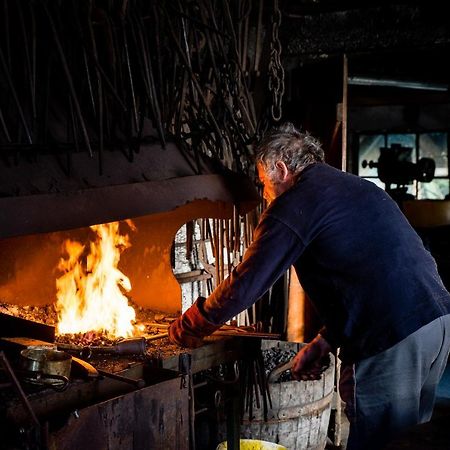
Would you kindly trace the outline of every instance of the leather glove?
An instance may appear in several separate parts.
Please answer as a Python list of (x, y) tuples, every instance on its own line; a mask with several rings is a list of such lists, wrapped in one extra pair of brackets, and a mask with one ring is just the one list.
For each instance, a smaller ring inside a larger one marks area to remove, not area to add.
[(199, 297), (193, 305), (171, 324), (168, 330), (169, 338), (170, 341), (183, 347), (196, 348), (203, 344), (203, 338), (211, 334), (216, 330), (221, 327), (221, 324), (217, 325), (209, 321), (204, 315), (202, 305), (206, 299), (203, 297)]
[(294, 362), (291, 371), (293, 378), (297, 380), (318, 380), (323, 372), (329, 366), (329, 354), (332, 348), (324, 338), (319, 333), (311, 342), (302, 348), (294, 358)]

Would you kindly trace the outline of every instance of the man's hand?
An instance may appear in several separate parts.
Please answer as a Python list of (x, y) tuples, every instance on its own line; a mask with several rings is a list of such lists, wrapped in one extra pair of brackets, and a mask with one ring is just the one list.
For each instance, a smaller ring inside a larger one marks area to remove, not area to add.
[(332, 349), (325, 339), (321, 335), (317, 335), (311, 342), (302, 348), (294, 358), (294, 363), (291, 371), (293, 378), (299, 381), (302, 380), (316, 380), (320, 379), (322, 372), (328, 367), (329, 359), (328, 355)]
[(203, 297), (199, 297), (193, 305), (181, 316), (171, 323), (168, 332), (170, 341), (183, 347), (194, 348), (201, 346), (203, 343), (203, 338), (211, 334), (221, 326), (211, 323), (204, 315), (202, 311), (202, 305), (205, 300)]

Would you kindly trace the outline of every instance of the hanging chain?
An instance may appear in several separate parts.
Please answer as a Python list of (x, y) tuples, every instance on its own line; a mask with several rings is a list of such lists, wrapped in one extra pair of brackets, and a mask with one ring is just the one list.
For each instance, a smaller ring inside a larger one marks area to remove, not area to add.
[(272, 97), (271, 114), (274, 121), (280, 121), (282, 114), (282, 100), (285, 88), (284, 83), (284, 69), (281, 63), (281, 53), (282, 49), (278, 34), (281, 21), (281, 12), (279, 8), (278, 0), (274, 0), (274, 7), (272, 21), (272, 38), (270, 44), (269, 78), (269, 89), (272, 93)]

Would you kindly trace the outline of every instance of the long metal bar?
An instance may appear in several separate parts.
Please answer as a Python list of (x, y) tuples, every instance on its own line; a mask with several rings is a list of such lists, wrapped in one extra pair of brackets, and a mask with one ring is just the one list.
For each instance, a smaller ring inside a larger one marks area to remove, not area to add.
[(3, 351), (0, 351), (0, 359), (12, 382), (19, 395), (32, 420), (37, 427), (40, 427), (40, 423), (28, 399), (12, 369), (7, 358), (6, 357)]
[(24, 70), (26, 73), (27, 82), (31, 99), (32, 109), (34, 118), (35, 114), (35, 103), (33, 87), (32, 65), (31, 61), (29, 45), (29, 40), (27, 34), (27, 28), (25, 24), (24, 16), (22, 8), (22, 2), (18, 1), (17, 3), (17, 8), (19, 19), (21, 32), (23, 41), (23, 45), (24, 57), (25, 61)]
[(31, 33), (32, 37), (31, 52), (31, 90), (32, 104), (33, 118), (35, 119), (37, 118), (36, 95), (36, 70), (37, 66), (36, 53), (37, 42), (36, 27), (36, 23), (34, 7), (34, 3), (30, 2), (29, 6), (30, 10), (31, 20)]
[[(207, 114), (210, 118), (215, 132), (216, 132), (216, 139), (220, 142), (219, 148), (223, 148), (224, 146), (223, 138), (221, 134), (221, 130), (206, 100), (199, 83), (190, 66), (189, 66), (187, 57), (184, 53), (180, 43), (179, 43), (172, 25), (167, 10), (165, 12), (169, 26), (169, 31), (178, 53), (186, 67), (191, 78), (192, 83), (200, 98), (204, 106), (205, 110)], [(217, 154), (217, 150), (212, 148), (211, 149), (212, 152)]]
[(159, 339), (162, 339), (168, 337), (168, 332), (163, 332), (165, 333), (160, 333), (147, 337), (146, 336), (146, 341), (151, 341)]
[(93, 152), (91, 147), (87, 130), (81, 111), (81, 109), (76, 93), (73, 81), (61, 43), (59, 39), (57, 30), (55, 24), (51, 15), (45, 3), (43, 3), (43, 7), (48, 18), (55, 43), (58, 53), (60, 57), (63, 68), (69, 87), (74, 103), (75, 109), (77, 113), (80, 123), (85, 143), (91, 157), (93, 156)]
[(228, 386), (228, 401), (226, 402), (227, 418), (227, 448), (231, 450), (240, 450), (240, 414), (239, 416), (240, 408), (240, 392), (238, 388), (239, 384), (235, 382)]
[(2, 126), (2, 128), (8, 142), (11, 143), (11, 139), (5, 120), (4, 122), (4, 118), (1, 107), (0, 108), (0, 123)]
[(136, 101), (135, 90), (132, 71), (131, 68), (130, 58), (128, 44), (127, 34), (125, 26), (125, 23), (122, 23), (122, 37), (124, 45), (127, 73), (129, 82), (130, 92), (132, 103), (133, 111), (133, 115), (135, 130), (137, 130), (139, 126), (137, 105)]
[(348, 58), (344, 53), (343, 60), (343, 70), (342, 93), (342, 164), (341, 169), (346, 172), (347, 169), (347, 124), (348, 90)]
[(11, 91), (13, 98), (18, 110), (21, 121), (26, 133), (29, 143), (31, 144), (33, 143), (30, 131), (27, 123), (25, 117), (22, 107), (18, 98), (17, 93), (15, 88), (5, 59), (3, 53), (2, 49), (0, 47), (0, 62), (4, 72), (6, 79)]
[[(103, 175), (103, 155), (104, 133), (103, 113), (104, 111), (103, 88), (102, 79), (99, 71), (96, 65), (97, 88), (98, 100), (98, 134), (99, 138), (98, 153), (99, 175)], [(87, 21), (92, 51), (95, 60), (98, 60), (97, 47), (92, 22), (94, 22), (92, 18), (93, 14), (92, 10), (93, 8), (92, 0), (88, 1), (88, 12)]]
[(279, 340), (281, 339), (281, 334), (273, 333), (252, 332), (250, 331), (228, 330), (223, 330), (219, 329), (212, 334), (212, 336), (228, 336), (248, 338), (259, 338)]

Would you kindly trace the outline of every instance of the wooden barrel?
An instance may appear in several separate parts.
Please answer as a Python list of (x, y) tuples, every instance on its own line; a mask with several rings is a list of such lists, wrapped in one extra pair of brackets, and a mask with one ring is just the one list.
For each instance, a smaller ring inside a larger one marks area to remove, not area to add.
[[(311, 381), (290, 381), (270, 383), (269, 388), (273, 408), (269, 408), (267, 421), (264, 420), (263, 411), (254, 405), (254, 417), (251, 421), (244, 416), (241, 428), (241, 438), (258, 439), (280, 444), (291, 450), (323, 450), (326, 444), (334, 387), (335, 365), (334, 357), (330, 354), (331, 360), (330, 365), (322, 375), (321, 380)], [(280, 341), (263, 341), (263, 348), (278, 347), (282, 350), (298, 350), (300, 344)]]

